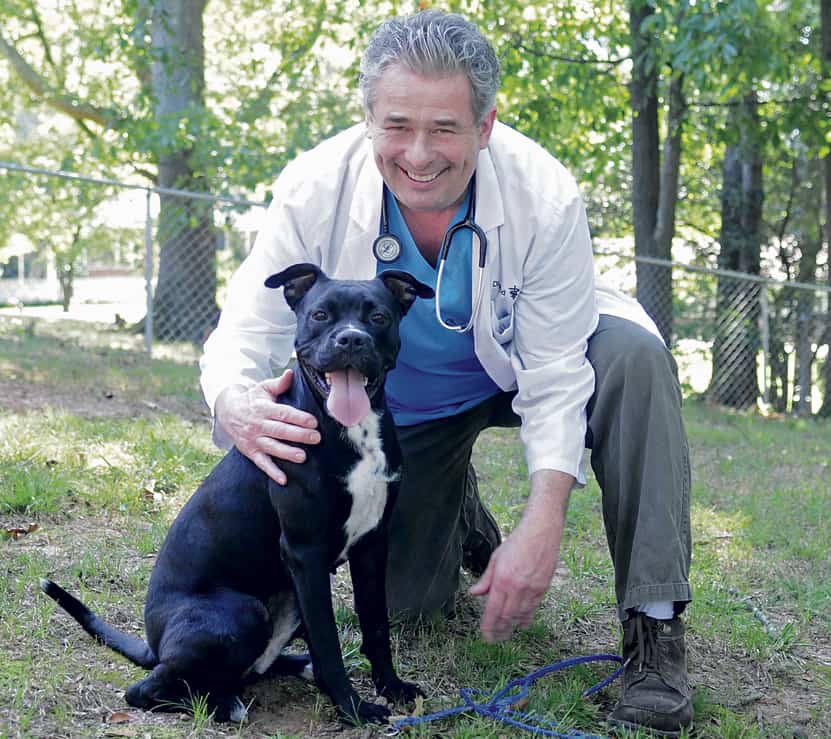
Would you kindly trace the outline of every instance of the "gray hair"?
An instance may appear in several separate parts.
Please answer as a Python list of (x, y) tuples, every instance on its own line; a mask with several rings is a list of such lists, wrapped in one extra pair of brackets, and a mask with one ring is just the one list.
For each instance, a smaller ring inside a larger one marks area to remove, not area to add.
[(397, 64), (418, 74), (443, 76), (460, 72), (465, 74), (470, 82), (472, 111), (477, 126), (494, 106), (500, 79), (500, 65), (492, 46), (474, 24), (457, 14), (433, 10), (428, 10), (406, 17), (392, 18), (382, 23), (373, 34), (361, 61), (359, 83), (363, 96), (365, 110), (371, 114), (377, 83), (389, 66)]

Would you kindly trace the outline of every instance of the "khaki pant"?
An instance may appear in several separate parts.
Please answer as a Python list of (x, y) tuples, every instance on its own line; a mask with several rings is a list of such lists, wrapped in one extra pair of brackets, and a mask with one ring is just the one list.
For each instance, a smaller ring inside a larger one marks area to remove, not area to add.
[[(647, 331), (624, 319), (603, 315), (588, 344), (588, 356), (596, 375), (595, 391), (589, 402), (586, 445), (591, 451), (591, 465), (601, 489), (605, 530), (614, 567), (619, 616), (624, 621), (626, 610), (646, 601), (674, 601), (678, 612), (692, 598), (688, 578), (691, 553), (689, 502), (690, 474), (688, 448), (680, 410), (681, 398), (675, 362), (663, 344)], [(477, 516), (463, 515), (465, 496), (475, 495), (475, 478), (470, 467), (471, 451), (480, 432), (487, 427), (518, 427), (519, 419), (510, 408), (513, 393), (499, 393), (473, 409), (455, 416), (397, 429), (405, 460), (402, 485), (391, 523), (387, 579), (389, 610), (408, 616), (451, 609), (458, 586), (463, 544)]]

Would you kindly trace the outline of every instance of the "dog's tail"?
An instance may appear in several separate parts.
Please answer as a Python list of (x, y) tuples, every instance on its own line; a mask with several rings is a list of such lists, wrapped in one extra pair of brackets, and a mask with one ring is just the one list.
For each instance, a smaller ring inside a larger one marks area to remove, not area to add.
[(40, 587), (44, 593), (53, 599), (81, 625), (85, 631), (99, 642), (125, 657), (135, 664), (146, 669), (153, 669), (158, 663), (158, 659), (145, 641), (139, 638), (131, 636), (117, 630), (103, 621), (80, 601), (50, 580), (43, 577), (40, 581)]

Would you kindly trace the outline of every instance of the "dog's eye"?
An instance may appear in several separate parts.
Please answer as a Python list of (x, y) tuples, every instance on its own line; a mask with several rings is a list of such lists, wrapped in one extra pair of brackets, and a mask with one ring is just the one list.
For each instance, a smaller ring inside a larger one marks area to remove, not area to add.
[(388, 317), (383, 313), (379, 312), (375, 312), (370, 316), (370, 320), (377, 325), (384, 325), (388, 323)]
[(328, 319), (328, 315), (325, 311), (321, 310), (317, 310), (312, 313), (312, 318), (316, 321), (325, 321)]

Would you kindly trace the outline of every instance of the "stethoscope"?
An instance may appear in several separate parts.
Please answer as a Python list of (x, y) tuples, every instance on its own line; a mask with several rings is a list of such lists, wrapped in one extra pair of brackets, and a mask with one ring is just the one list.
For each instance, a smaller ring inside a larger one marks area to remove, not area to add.
[[(483, 230), (475, 222), (476, 181), (475, 175), (471, 178), (470, 195), (465, 218), (447, 229), (439, 251), (435, 291), (435, 312), (437, 320), (442, 327), (448, 330), (461, 333), (471, 330), (482, 300), (484, 284), (484, 270), (487, 252), (487, 239)], [(442, 278), (449, 250), (454, 236), (463, 229), (468, 229), (478, 242), (478, 274), (476, 290), (469, 322), (464, 326), (451, 325), (445, 322), (441, 314), (440, 301)], [(387, 188), (385, 184), (383, 184), (380, 235), (374, 240), (372, 248), (374, 256), (382, 263), (391, 263), (399, 257), (402, 247), (400, 239), (390, 232), (386, 202)]]

